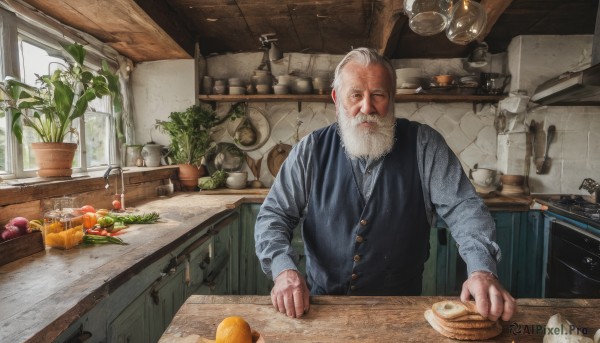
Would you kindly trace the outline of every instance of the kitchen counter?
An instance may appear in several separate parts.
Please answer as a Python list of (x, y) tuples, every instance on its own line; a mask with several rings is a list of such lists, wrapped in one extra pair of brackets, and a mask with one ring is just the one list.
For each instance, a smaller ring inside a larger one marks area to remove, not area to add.
[[(312, 296), (310, 311), (300, 319), (289, 318), (275, 311), (268, 296), (212, 296), (192, 295), (182, 306), (158, 343), (171, 343), (184, 342), (186, 337), (193, 335), (214, 339), (216, 328), (223, 318), (234, 315), (242, 316), (248, 321), (252, 328), (260, 332), (266, 343), (323, 342), (457, 342), (443, 336), (430, 327), (422, 313), (437, 301), (449, 299), (445, 297), (377, 297)], [(546, 299), (517, 299), (518, 311), (509, 322), (503, 322), (503, 332), (497, 337), (485, 342), (541, 342), (544, 334), (544, 328), (550, 316), (560, 313), (578, 328), (587, 330), (587, 336), (591, 338), (599, 326), (597, 315), (600, 311), (600, 299), (586, 300)]]
[[(47, 249), (43, 251), (0, 267), (0, 342), (40, 341), (45, 342), (53, 340), (75, 320), (85, 313), (146, 267), (176, 247), (184, 243), (192, 236), (228, 212), (244, 203), (262, 203), (268, 189), (227, 190), (229, 189), (188, 193), (177, 193), (170, 197), (157, 198), (150, 201), (134, 204), (139, 213), (158, 211), (161, 215), (161, 222), (149, 225), (131, 225), (121, 237), (128, 245), (112, 245), (85, 247), (80, 246), (70, 250)], [(507, 208), (524, 210), (529, 207), (527, 198), (497, 198), (485, 199), (490, 209)]]
[(121, 237), (129, 245), (106, 245), (85, 247), (81, 246), (68, 250), (60, 250), (51, 248), (0, 267), (0, 342), (19, 342), (23, 341), (44, 342), (52, 341), (75, 320), (92, 308), (117, 288), (149, 265), (189, 239), (193, 235), (244, 202), (262, 201), (262, 198), (239, 195), (203, 195), (199, 193), (176, 193), (173, 197), (156, 199), (135, 205), (139, 213), (158, 211), (162, 217), (159, 223), (144, 225), (131, 225)]

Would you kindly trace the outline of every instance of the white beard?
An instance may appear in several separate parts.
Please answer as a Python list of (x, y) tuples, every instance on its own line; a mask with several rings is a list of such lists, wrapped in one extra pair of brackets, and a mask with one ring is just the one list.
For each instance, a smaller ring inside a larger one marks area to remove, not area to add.
[[(339, 104), (337, 113), (339, 132), (345, 149), (350, 158), (361, 158), (378, 159), (384, 156), (392, 150), (394, 144), (395, 122), (395, 118), (392, 105), (384, 117), (360, 113), (353, 117), (349, 117), (343, 105)], [(366, 128), (359, 125), (364, 122), (369, 122), (377, 124), (374, 128)]]

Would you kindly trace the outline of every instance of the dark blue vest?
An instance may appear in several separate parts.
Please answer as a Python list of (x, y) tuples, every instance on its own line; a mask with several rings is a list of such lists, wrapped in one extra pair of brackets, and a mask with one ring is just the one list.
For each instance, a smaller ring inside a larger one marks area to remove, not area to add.
[(345, 152), (335, 124), (313, 132), (317, 139), (312, 157), (313, 173), (312, 187), (302, 232), (306, 250), (308, 283), (312, 294), (389, 295), (420, 295), (423, 267), (429, 253), (429, 227), (425, 210), (419, 171), (417, 165), (416, 144), (418, 124), (404, 119), (398, 119), (396, 123), (396, 139), (393, 149), (384, 159), (382, 168), (369, 201), (365, 203), (358, 188), (350, 161)]

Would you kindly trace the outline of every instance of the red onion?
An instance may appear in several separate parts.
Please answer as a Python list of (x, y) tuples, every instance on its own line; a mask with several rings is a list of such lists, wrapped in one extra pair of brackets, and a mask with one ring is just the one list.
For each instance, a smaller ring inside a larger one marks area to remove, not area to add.
[(2, 241), (6, 241), (20, 236), (23, 235), (21, 229), (16, 226), (7, 224), (1, 234)]
[(18, 228), (23, 235), (28, 233), (29, 229), (28, 228), (29, 221), (26, 218), (22, 217), (16, 217), (12, 219), (11, 219), (5, 227), (7, 230), (9, 226), (14, 226)]

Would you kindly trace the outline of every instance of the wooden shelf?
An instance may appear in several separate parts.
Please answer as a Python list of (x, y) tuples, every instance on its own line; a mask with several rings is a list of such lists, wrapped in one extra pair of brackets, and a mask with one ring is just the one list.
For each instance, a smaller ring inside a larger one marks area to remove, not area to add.
[[(287, 95), (199, 95), (199, 100), (205, 102), (329, 102), (333, 102), (330, 95), (317, 95), (309, 94), (305, 95), (295, 94), (289, 94)], [(482, 103), (497, 102), (505, 98), (505, 95), (471, 95), (449, 94), (397, 94), (395, 97), (395, 102), (469, 102)]]

